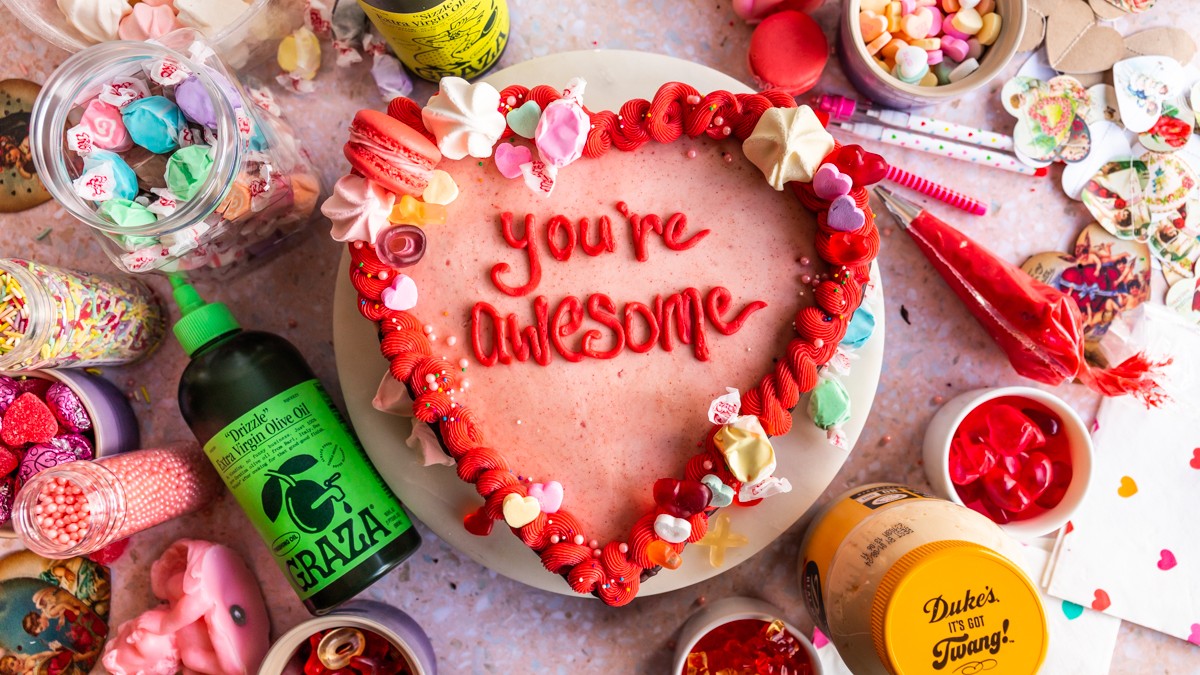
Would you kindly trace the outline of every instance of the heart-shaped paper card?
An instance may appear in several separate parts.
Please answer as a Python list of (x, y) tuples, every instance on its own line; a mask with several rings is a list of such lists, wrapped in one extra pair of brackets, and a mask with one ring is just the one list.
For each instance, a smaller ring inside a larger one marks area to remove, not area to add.
[[(440, 163), (463, 188), (444, 225), (429, 229), (427, 251), (419, 264), (403, 269), (419, 288), (419, 304), (409, 312), (389, 312), (372, 298), (380, 265), (367, 246), (352, 247), (352, 279), (361, 293), (363, 314), (378, 322), (392, 374), (410, 386), (416, 417), (436, 427), (463, 480), (475, 483), (490, 517), (504, 521), (578, 592), (595, 593), (611, 604), (625, 604), (637, 593), (637, 579), (659, 563), (648, 544), (664, 540), (677, 550), (703, 537), (711, 509), (657, 526), (652, 486), (660, 477), (698, 481), (709, 473), (736, 487), (738, 483), (715, 448), (707, 408), (729, 385), (742, 389), (742, 414), (757, 415), (768, 434), (785, 433), (800, 394), (816, 385), (816, 366), (831, 358), (857, 304), (879, 239), (861, 185), (850, 193), (865, 219), (855, 231), (838, 231), (799, 205), (791, 191), (775, 192), (726, 136), (747, 137), (764, 111), (791, 99), (717, 93), (704, 97), (680, 85), (665, 85), (653, 102), (630, 102), (618, 117), (592, 114), (591, 148), (599, 126), (623, 152), (602, 150), (557, 172), (550, 200), (520, 179), (505, 179), (490, 159)], [(529, 485), (554, 481), (562, 485), (561, 508), (527, 521)], [(810, 208), (823, 212), (830, 206), (806, 184), (796, 191)], [(529, 90), (510, 87), (500, 99), (519, 109)], [(689, 523), (686, 540), (676, 542), (680, 519)], [(665, 123), (654, 124), (654, 110), (664, 111)]]

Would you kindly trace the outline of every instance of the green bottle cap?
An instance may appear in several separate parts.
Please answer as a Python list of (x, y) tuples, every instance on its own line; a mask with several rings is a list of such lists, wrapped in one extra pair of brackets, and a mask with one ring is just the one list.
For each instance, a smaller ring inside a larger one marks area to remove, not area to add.
[(172, 328), (175, 336), (189, 357), (202, 347), (218, 337), (240, 329), (240, 325), (224, 303), (206, 303), (194, 288), (181, 275), (170, 275), (174, 298), (180, 308), (182, 317)]

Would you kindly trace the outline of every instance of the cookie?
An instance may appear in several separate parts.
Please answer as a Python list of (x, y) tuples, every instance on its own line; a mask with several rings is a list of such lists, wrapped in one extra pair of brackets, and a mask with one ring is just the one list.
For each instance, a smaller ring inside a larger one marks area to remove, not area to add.
[(0, 213), (8, 213), (26, 210), (49, 200), (50, 196), (36, 175), (28, 137), (32, 107), (41, 85), (21, 79), (0, 80)]

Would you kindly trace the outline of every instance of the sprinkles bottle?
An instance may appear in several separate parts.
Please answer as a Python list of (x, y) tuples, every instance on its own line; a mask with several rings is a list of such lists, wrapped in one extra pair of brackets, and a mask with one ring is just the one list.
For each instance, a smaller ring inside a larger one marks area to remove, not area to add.
[(0, 259), (0, 371), (57, 368), (77, 368), (129, 363), (145, 356), (157, 346), (165, 332), (165, 315), (159, 300), (148, 287), (132, 279), (67, 270), (20, 259)]
[(284, 338), (264, 332), (243, 331), (224, 304), (206, 304), (191, 286), (176, 277), (171, 278), (183, 317), (174, 327), (175, 335), (192, 360), (183, 373), (179, 387), (180, 410), (219, 474), (262, 537), (290, 584), (311, 613), (322, 615), (367, 588), (418, 549), (421, 539), (399, 502), (377, 472), (302, 355)]

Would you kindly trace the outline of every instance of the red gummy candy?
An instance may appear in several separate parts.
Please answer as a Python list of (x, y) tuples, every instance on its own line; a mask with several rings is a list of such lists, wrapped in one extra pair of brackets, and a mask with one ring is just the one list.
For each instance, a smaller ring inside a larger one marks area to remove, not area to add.
[(1011, 406), (1001, 404), (993, 406), (987, 413), (988, 443), (996, 451), (1005, 455), (1014, 455), (1044, 446), (1046, 439), (1042, 432), (1029, 417)]
[(948, 468), (952, 482), (956, 485), (967, 485), (974, 482), (991, 470), (997, 461), (995, 455), (985, 444), (974, 442), (968, 439), (956, 437), (952, 442), (949, 454)]
[(485, 512), (483, 508), (465, 516), (463, 521), (465, 529), (472, 534), (479, 536), (487, 536), (493, 530), (494, 521)]
[(1061, 427), (1061, 422), (1053, 413), (1033, 408), (1025, 408), (1020, 411), (1029, 418), (1043, 433), (1046, 437), (1052, 437), (1057, 435)]
[(1032, 452), (1023, 464), (1017, 477), (1019, 483), (1035, 502), (1042, 495), (1051, 484), (1053, 476), (1053, 467), (1050, 459), (1043, 452)]
[(858, 145), (844, 145), (834, 153), (832, 161), (839, 170), (850, 176), (857, 187), (865, 187), (877, 183), (886, 176), (888, 166), (886, 162), (880, 155), (868, 152)]
[(58, 423), (50, 408), (34, 393), (24, 393), (11, 404), (0, 422), (0, 438), (5, 444), (16, 447), (31, 444), (48, 442), (58, 434)]
[(128, 537), (116, 541), (98, 550), (87, 556), (92, 561), (102, 565), (109, 566), (114, 562), (121, 557), (128, 547), (130, 541)]
[(665, 512), (677, 518), (688, 518), (705, 510), (711, 499), (711, 490), (705, 485), (697, 481), (686, 480), (682, 481), (672, 478), (663, 478), (656, 481), (653, 488), (653, 494), (656, 504)]
[(1051, 509), (1058, 505), (1063, 499), (1071, 482), (1073, 473), (1071, 465), (1065, 462), (1053, 461), (1052, 466), (1050, 483), (1045, 491), (1036, 501), (1037, 506), (1047, 509)]
[(20, 457), (18, 453), (10, 448), (4, 446), (0, 446), (0, 476), (8, 476), (16, 470), (20, 462)]
[(983, 477), (983, 483), (987, 496), (987, 502), (1013, 514), (1018, 514), (1028, 509), (1033, 502), (1033, 498), (1012, 474), (997, 467)]

